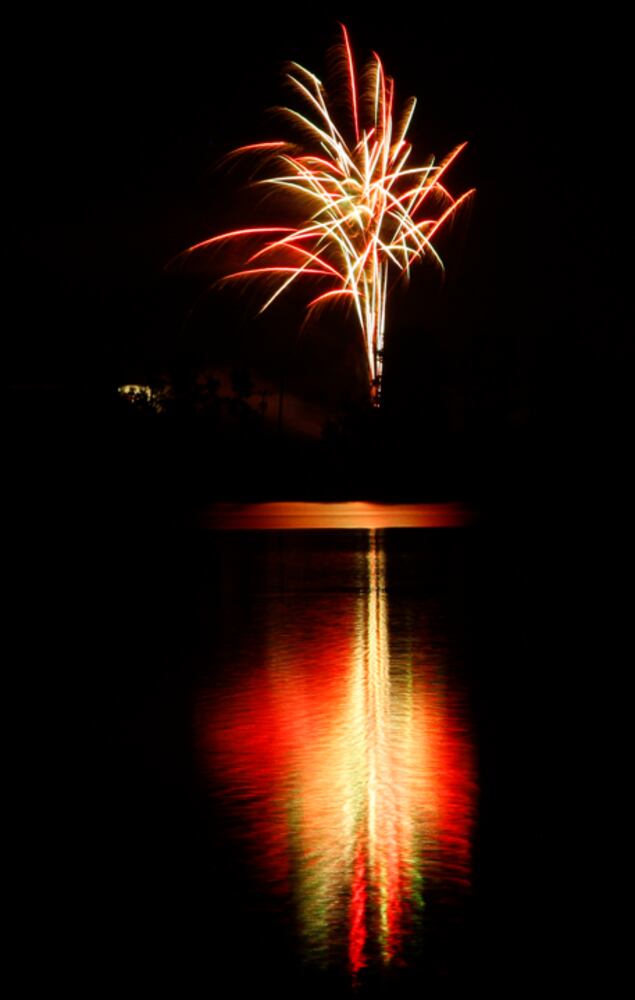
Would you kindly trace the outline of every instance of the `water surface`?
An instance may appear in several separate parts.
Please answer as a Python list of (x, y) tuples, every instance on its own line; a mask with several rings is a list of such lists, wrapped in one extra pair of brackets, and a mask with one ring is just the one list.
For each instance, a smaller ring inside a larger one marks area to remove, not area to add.
[[(462, 650), (460, 589), (461, 531), (393, 530), (372, 527), (352, 530), (218, 531), (212, 537), (214, 584), (211, 590), (195, 713), (199, 767), (205, 778), (218, 846), (239, 870), (249, 937), (265, 921), (270, 965), (296, 975), (318, 992), (327, 982), (341, 989), (392, 990), (406, 982), (436, 982), (451, 953), (461, 954), (471, 893), (472, 837), (476, 814), (476, 765)], [(252, 526), (263, 511), (246, 510), (241, 527)], [(440, 508), (428, 512), (432, 524), (444, 523)]]

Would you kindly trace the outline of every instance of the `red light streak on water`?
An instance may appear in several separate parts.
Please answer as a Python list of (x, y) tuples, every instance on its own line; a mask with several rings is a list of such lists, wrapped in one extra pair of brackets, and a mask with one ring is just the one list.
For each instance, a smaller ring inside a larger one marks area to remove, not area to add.
[(354, 860), (349, 917), (349, 965), (355, 977), (365, 965), (365, 958), (364, 953), (367, 934), (366, 925), (367, 890), (366, 851), (362, 832), (360, 830)]

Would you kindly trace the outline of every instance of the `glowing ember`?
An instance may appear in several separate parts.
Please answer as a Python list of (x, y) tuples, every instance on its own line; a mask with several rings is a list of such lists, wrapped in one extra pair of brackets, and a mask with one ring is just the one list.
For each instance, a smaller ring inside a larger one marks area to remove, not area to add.
[(221, 280), (270, 278), (273, 289), (261, 308), (261, 312), (299, 278), (309, 277), (324, 284), (323, 290), (308, 303), (308, 314), (330, 302), (344, 302), (355, 311), (361, 329), (374, 406), (380, 402), (389, 267), (408, 277), (412, 263), (427, 256), (443, 270), (443, 263), (432, 240), (474, 190), (453, 198), (445, 184), (445, 174), (466, 144), (459, 145), (437, 165), (433, 156), (422, 166), (410, 166), (411, 145), (406, 138), (417, 100), (408, 99), (399, 117), (394, 118), (395, 88), (375, 53), (358, 78), (346, 28), (342, 25), (341, 59), (347, 82), (347, 99), (350, 121), (337, 125), (331, 111), (331, 99), (319, 78), (296, 62), (290, 64), (286, 79), (305, 105), (302, 112), (287, 107), (280, 110), (302, 138), (295, 141), (272, 141), (241, 146), (232, 155), (259, 156), (269, 175), (255, 182), (288, 194), (302, 214), (299, 225), (242, 228), (214, 236), (191, 247), (188, 253), (229, 240), (245, 240), (244, 267)]

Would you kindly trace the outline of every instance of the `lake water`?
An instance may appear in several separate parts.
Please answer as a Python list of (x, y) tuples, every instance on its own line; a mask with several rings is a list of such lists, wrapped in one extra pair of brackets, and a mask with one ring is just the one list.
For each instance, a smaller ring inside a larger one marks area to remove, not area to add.
[[(614, 849), (610, 783), (598, 764), (602, 742), (614, 727), (617, 679), (624, 663), (587, 572), (576, 582), (572, 568), (590, 558), (589, 537), (576, 533), (575, 549), (563, 547), (563, 520), (530, 508), (470, 520), (457, 508), (400, 509), (370, 505), (270, 508), (234, 505), (205, 513), (206, 529), (101, 534), (94, 525), (73, 551), (61, 530), (23, 557), (12, 585), (26, 597), (7, 700), (12, 772), (17, 768), (20, 803), (9, 815), (20, 844), (7, 858), (20, 886), (10, 918), (25, 942), (20, 974), (40, 990), (59, 982), (70, 997), (168, 992), (178, 998), (273, 992), (309, 997), (515, 996), (588, 979), (594, 963), (608, 976), (601, 939), (612, 935), (604, 885), (620, 885), (625, 856)], [(610, 851), (603, 847), (602, 831), (610, 832)]]
[[(462, 528), (466, 516), (453, 507), (387, 508), (353, 505), (261, 505), (217, 510), (210, 517), (219, 528), (208, 537), (208, 603), (198, 651), (199, 679), (193, 700), (197, 767), (204, 779), (216, 866), (225, 864), (238, 875), (234, 887), (221, 874), (219, 897), (231, 896), (231, 933), (224, 947), (234, 955), (237, 933), (261, 979), (320, 995), (323, 991), (406, 992), (418, 984), (458, 983), (467, 972), (472, 894), (473, 836), (477, 819), (478, 789), (477, 755), (463, 645)], [(404, 521), (431, 527), (399, 528), (373, 526)]]

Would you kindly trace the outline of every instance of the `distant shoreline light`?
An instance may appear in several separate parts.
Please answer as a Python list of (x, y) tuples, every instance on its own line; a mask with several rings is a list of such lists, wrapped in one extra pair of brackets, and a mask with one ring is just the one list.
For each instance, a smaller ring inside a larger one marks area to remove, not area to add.
[(384, 504), (361, 501), (331, 503), (303, 502), (233, 503), (218, 503), (206, 508), (202, 515), (201, 527), (212, 530), (282, 530), (305, 529), (370, 529), (393, 528), (446, 528), (467, 526), (473, 519), (473, 515), (467, 507), (458, 503), (400, 504)]

